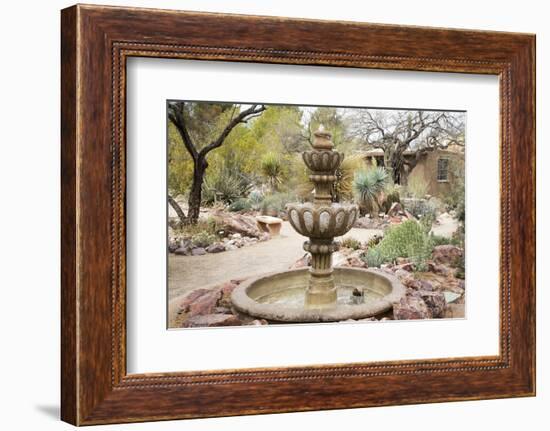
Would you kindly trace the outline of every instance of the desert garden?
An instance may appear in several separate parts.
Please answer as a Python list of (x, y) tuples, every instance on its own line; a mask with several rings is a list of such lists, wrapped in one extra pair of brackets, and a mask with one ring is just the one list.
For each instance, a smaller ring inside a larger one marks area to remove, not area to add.
[(465, 225), (464, 178), (464, 113), (381, 110), (342, 108), (171, 102), (168, 114), (168, 251), (168, 274), (169, 324), (170, 328), (274, 324), (278, 322), (241, 313), (231, 302), (232, 292), (252, 278), (264, 274), (312, 266), (312, 255), (301, 248), (306, 238), (292, 229), (287, 204), (314, 202), (316, 188), (301, 153), (312, 149), (317, 129), (329, 130), (334, 148), (345, 155), (330, 184), (330, 202), (357, 205), (358, 214), (348, 232), (336, 239), (340, 246), (332, 255), (332, 267), (372, 269), (398, 279), (406, 292), (383, 313), (363, 319), (345, 319), (376, 321), (465, 317), (465, 297), (464, 239)]

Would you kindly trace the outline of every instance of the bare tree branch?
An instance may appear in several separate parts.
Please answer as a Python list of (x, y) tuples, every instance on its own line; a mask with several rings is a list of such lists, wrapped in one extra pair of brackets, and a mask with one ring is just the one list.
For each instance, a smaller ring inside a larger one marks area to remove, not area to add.
[(169, 119), (174, 125), (178, 131), (186, 148), (194, 160), (196, 161), (198, 157), (198, 153), (196, 148), (189, 134), (185, 118), (184, 111), (184, 102), (176, 102), (169, 105), (168, 111), (168, 115)]

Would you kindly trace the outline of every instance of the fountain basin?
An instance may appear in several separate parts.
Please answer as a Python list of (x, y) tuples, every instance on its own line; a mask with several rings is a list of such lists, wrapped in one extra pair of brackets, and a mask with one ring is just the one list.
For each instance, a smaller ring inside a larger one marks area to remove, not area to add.
[(302, 235), (312, 238), (323, 239), (331, 239), (345, 234), (352, 228), (357, 218), (359, 211), (358, 206), (354, 204), (347, 204), (333, 203), (329, 205), (315, 205), (308, 202), (303, 204), (287, 204), (286, 208), (289, 216), (290, 223), (295, 230)]
[[(396, 277), (379, 270), (355, 268), (334, 268), (333, 274), (338, 296), (336, 304), (320, 308), (309, 308), (305, 306), (305, 294), (309, 278), (309, 268), (300, 268), (279, 273), (270, 274), (246, 281), (233, 291), (231, 299), (234, 307), (237, 311), (256, 317), (278, 322), (331, 322), (352, 319), (357, 320), (381, 314), (391, 309), (393, 303), (399, 301), (405, 294), (405, 289)], [(359, 291), (362, 296), (356, 296)]]

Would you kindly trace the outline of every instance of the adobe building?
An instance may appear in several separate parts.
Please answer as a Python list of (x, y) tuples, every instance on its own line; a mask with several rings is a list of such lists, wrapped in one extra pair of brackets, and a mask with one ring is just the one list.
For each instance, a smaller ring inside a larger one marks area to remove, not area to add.
[[(464, 177), (464, 147), (456, 145), (450, 146), (445, 149), (437, 149), (425, 153), (412, 169), (408, 171), (408, 166), (405, 164), (405, 171), (402, 175), (400, 184), (405, 185), (411, 181), (420, 180), (426, 183), (429, 195), (440, 197), (449, 192), (459, 177)], [(374, 163), (378, 166), (384, 166), (384, 154), (382, 149), (373, 149), (361, 153), (367, 163)], [(416, 151), (408, 150), (404, 153), (405, 159), (410, 158), (411, 162), (416, 156)]]

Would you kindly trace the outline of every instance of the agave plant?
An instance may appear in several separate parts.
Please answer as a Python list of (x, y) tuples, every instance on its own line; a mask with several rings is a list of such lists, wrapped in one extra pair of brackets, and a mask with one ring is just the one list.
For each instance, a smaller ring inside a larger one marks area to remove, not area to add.
[(377, 167), (366, 170), (357, 171), (354, 177), (353, 187), (355, 192), (359, 199), (360, 206), (365, 213), (367, 212), (373, 214), (378, 211), (379, 206), (378, 197), (383, 191), (388, 180), (389, 176), (386, 170), (382, 167)]

